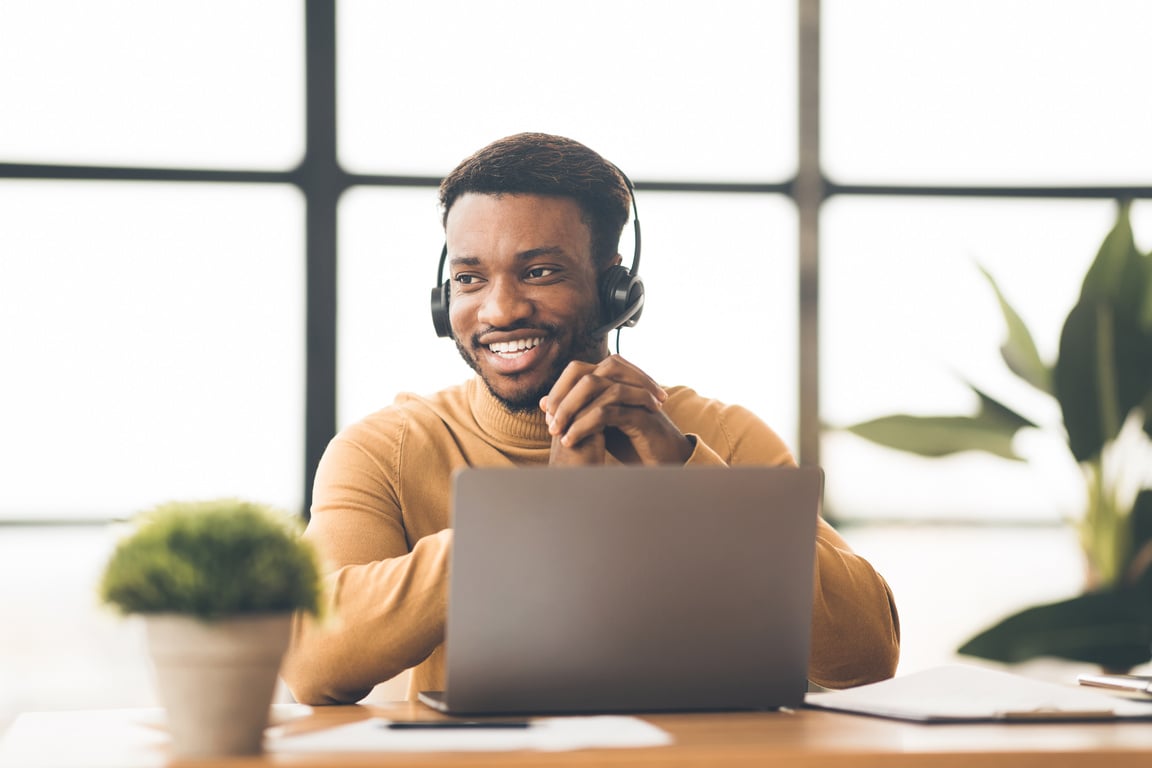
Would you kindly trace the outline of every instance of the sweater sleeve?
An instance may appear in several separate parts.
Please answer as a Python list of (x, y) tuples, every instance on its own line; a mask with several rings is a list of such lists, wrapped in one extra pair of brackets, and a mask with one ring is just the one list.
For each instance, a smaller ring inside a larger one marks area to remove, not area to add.
[[(889, 585), (866, 560), (858, 555), (822, 517), (817, 526), (809, 680), (828, 688), (844, 688), (889, 678), (895, 674), (899, 653), (899, 617)], [(687, 465), (749, 465), (792, 466), (796, 463), (782, 439), (748, 409), (709, 401), (694, 403), (681, 391), (681, 397), (688, 401), (678, 409), (680, 423), (695, 443)]]
[(822, 518), (817, 527), (813, 609), (809, 680), (828, 688), (845, 688), (891, 678), (895, 673), (899, 657), (900, 627), (895, 601), (887, 583), (866, 560), (855, 554), (839, 534)]
[(424, 660), (443, 640), (446, 609), (446, 571), (452, 542), (450, 528), (417, 539), (410, 549), (392, 474), (376, 457), (351, 440), (338, 437), (330, 444), (318, 466), (311, 519), (304, 535), (318, 548), (324, 573), (326, 601), (320, 618), (297, 617), (292, 645), (282, 668), (282, 676), (298, 702), (310, 704), (352, 703), (361, 699), (377, 684)]

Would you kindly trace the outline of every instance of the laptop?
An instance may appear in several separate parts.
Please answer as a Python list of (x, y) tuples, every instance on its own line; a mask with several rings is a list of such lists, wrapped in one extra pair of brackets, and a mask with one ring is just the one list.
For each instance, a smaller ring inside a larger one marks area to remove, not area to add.
[(603, 466), (540, 468), (467, 468), (453, 476), (454, 543), (450, 566), (445, 691), (419, 693), (421, 701), (441, 711), (459, 715), (608, 713), (674, 711), (763, 710), (801, 706), (807, 687), (816, 525), (822, 497), (823, 473), (820, 468)]

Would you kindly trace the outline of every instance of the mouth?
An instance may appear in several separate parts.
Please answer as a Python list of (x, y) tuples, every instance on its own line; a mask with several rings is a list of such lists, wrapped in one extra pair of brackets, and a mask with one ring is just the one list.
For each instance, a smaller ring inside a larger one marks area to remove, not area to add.
[(544, 342), (544, 337), (533, 337), (529, 338), (489, 343), (487, 347), (492, 354), (504, 359), (515, 359), (524, 355)]
[(551, 347), (548, 335), (538, 335), (519, 338), (503, 338), (476, 344), (476, 348), (487, 362), (492, 373), (502, 376), (517, 378), (528, 374), (540, 367), (546, 356), (546, 351)]

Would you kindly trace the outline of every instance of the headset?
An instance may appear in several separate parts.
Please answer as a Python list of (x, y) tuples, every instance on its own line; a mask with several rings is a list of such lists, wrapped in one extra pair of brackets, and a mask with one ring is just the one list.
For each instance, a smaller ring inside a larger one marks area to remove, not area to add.
[[(627, 268), (619, 264), (611, 266), (600, 275), (598, 285), (602, 323), (592, 334), (598, 337), (625, 326), (630, 327), (635, 326), (642, 312), (645, 300), (644, 287), (638, 272), (641, 253), (641, 233), (634, 187), (630, 179), (617, 168), (628, 189), (633, 214), (634, 250), (631, 267)], [(447, 246), (445, 242), (440, 255), (435, 286), (431, 292), (431, 311), (434, 327), (439, 337), (451, 337), (449, 312), (450, 280), (444, 279), (444, 269), (447, 257)]]

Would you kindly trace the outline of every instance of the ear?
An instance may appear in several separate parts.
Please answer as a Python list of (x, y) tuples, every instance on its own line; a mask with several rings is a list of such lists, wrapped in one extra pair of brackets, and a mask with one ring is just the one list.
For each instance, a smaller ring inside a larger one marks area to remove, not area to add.
[(598, 284), (602, 284), (605, 276), (611, 272), (614, 267), (622, 266), (623, 260), (621, 254), (617, 253), (606, 265), (600, 266), (594, 261), (594, 268), (596, 271), (596, 277)]

